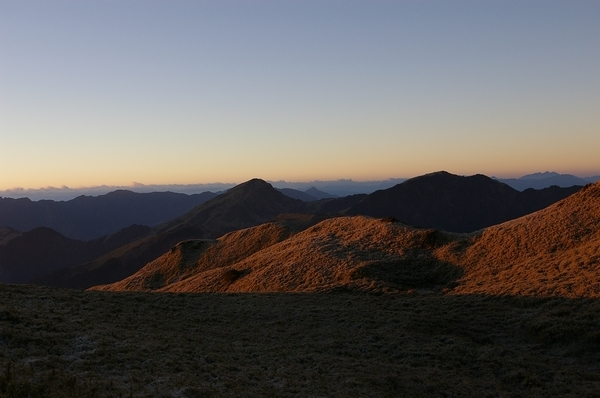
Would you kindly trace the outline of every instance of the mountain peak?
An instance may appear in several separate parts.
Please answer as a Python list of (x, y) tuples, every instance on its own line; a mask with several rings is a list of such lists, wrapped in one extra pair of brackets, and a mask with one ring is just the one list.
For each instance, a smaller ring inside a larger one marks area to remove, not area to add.
[(223, 234), (237, 229), (251, 227), (268, 221), (283, 213), (295, 212), (303, 203), (299, 200), (293, 199), (288, 197), (263, 180), (255, 178), (238, 185), (193, 209), (189, 212), (157, 228), (158, 233), (177, 225), (188, 224), (204, 228), (209, 231), (209, 237), (215, 238)]
[(254, 178), (229, 189), (226, 193), (239, 191), (254, 190), (276, 190), (273, 186), (264, 180), (258, 178)]
[(558, 177), (562, 175), (560, 173), (554, 172), (544, 171), (546, 172), (539, 172), (522, 176), (523, 177), (520, 177), (521, 180), (536, 179), (542, 179), (552, 177)]
[(436, 184), (449, 184), (453, 187), (459, 189), (464, 185), (465, 186), (475, 187), (481, 185), (490, 185), (495, 186), (499, 183), (489, 177), (482, 174), (477, 174), (469, 176), (465, 176), (453, 174), (446, 171), (438, 171), (434, 172), (412, 178), (402, 183), (395, 186), (396, 187), (403, 186), (413, 186), (416, 184), (421, 184), (425, 186), (432, 187)]
[(273, 186), (264, 180), (259, 178), (253, 178), (249, 180), (238, 185), (237, 187), (248, 186), (267, 186), (271, 187)]

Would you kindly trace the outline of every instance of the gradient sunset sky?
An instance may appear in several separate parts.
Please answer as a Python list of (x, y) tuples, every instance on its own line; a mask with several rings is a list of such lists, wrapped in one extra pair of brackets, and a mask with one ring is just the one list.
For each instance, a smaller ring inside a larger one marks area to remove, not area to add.
[(180, 184), (214, 182), (241, 182), (254, 177), (275, 180), (300, 181), (335, 179), (371, 180), (414, 176), (438, 170), (467, 175), (478, 173), (508, 177), (549, 170), (583, 176), (600, 174), (600, 1), (285, 1), (0, 0), (0, 190), (21, 187), (151, 184)]

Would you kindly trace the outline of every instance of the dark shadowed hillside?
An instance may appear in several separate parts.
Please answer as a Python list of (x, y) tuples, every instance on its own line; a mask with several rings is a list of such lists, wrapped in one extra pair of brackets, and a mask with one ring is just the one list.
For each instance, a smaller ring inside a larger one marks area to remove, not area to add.
[(324, 219), (354, 212), (382, 217), (393, 216), (407, 224), (451, 230), (473, 230), (499, 223), (507, 219), (531, 212), (555, 202), (578, 188), (562, 189), (555, 187), (540, 191), (530, 190), (520, 193), (505, 185), (484, 176), (460, 177), (445, 173), (436, 173), (411, 180), (385, 191), (379, 191), (370, 195), (359, 195), (335, 199), (324, 199), (307, 203), (287, 197), (264, 181), (256, 179), (243, 183), (195, 208), (182, 216), (158, 226), (145, 236), (134, 242), (70, 268), (57, 271), (51, 275), (38, 279), (39, 283), (62, 287), (85, 288), (95, 285), (113, 283), (129, 276), (160, 256), (180, 241), (192, 239), (215, 239), (229, 232), (262, 224), (275, 220), (296, 233)]
[[(48, 277), (40, 279), (40, 283), (58, 287), (85, 288), (95, 285), (116, 282), (136, 272), (146, 264), (160, 256), (179, 241), (191, 239), (213, 239), (229, 232), (265, 223), (283, 214), (291, 213), (299, 209), (303, 202), (287, 197), (262, 180), (255, 179), (239, 185), (195, 208), (184, 215), (155, 228), (144, 238), (133, 242), (87, 264), (58, 271)], [(310, 216), (308, 221), (303, 221), (299, 224), (311, 225)]]
[(41, 227), (22, 233), (12, 230), (4, 229), (5, 233), (1, 235), (5, 238), (0, 240), (0, 282), (7, 283), (31, 283), (35, 279), (48, 274), (60, 268), (74, 266), (90, 261), (104, 254), (122, 246), (143, 236), (150, 231), (150, 227), (133, 225), (109, 236), (90, 241), (80, 241), (67, 238), (52, 229)]
[(345, 214), (348, 210), (368, 196), (365, 194), (358, 194), (339, 198), (326, 198), (305, 204), (304, 211), (314, 214), (323, 214), (333, 216)]
[[(272, 223), (227, 235), (216, 243), (198, 242), (193, 244), (205, 249), (186, 259), (178, 246), (125, 281), (96, 288), (104, 290), (152, 290), (176, 292), (307, 292), (341, 290), (357, 290), (371, 292), (398, 292), (420, 291), (462, 294), (550, 296), (600, 298), (600, 183), (585, 187), (575, 194), (547, 208), (523, 217), (490, 227), (480, 232), (468, 234), (449, 233), (431, 229), (419, 229), (386, 219), (378, 219), (362, 216), (331, 218), (287, 238)], [(248, 242), (257, 242), (262, 237), (265, 242), (261, 247), (253, 244), (248, 251)], [(208, 256), (215, 249), (229, 254)], [(160, 280), (161, 284), (152, 284), (153, 280)]]
[(260, 224), (269, 221), (281, 214), (297, 212), (302, 208), (303, 202), (286, 196), (274, 188), (268, 183), (259, 179), (253, 179), (235, 187), (179, 217), (156, 228), (157, 234), (179, 225), (188, 224), (201, 227), (207, 230), (210, 238), (216, 238), (228, 232)]
[(68, 201), (56, 201), (48, 200), (32, 201), (26, 198), (20, 199), (0, 198), (0, 227), (8, 227), (21, 231), (26, 231), (39, 227), (47, 227), (53, 229), (67, 237), (80, 240), (89, 240), (108, 235), (134, 224), (153, 226), (170, 220), (213, 198), (216, 194), (209, 192), (191, 195), (168, 192), (142, 193), (136, 193), (124, 190), (119, 190), (104, 195), (96, 196), (81, 196)]
[(470, 232), (516, 218), (543, 208), (578, 191), (581, 187), (562, 188), (554, 187), (541, 190), (530, 190), (520, 192), (502, 183), (483, 175), (477, 175), (466, 177), (454, 175), (446, 172), (436, 172), (408, 180), (391, 188), (370, 194), (360, 202), (349, 209), (345, 214), (354, 215), (367, 215), (375, 217), (394, 217), (407, 224), (426, 228), (433, 228), (455, 232)]
[(313, 186), (305, 191), (304, 192), (318, 200), (323, 199), (334, 198), (338, 197), (338, 196), (330, 194), (321, 190), (320, 190)]
[(282, 188), (280, 189), (276, 189), (280, 192), (284, 194), (284, 195), (293, 199), (297, 199), (306, 202), (314, 201), (318, 199), (314, 197), (309, 194), (306, 193), (295, 189), (287, 188)]
[(207, 233), (200, 228), (189, 225), (182, 225), (160, 234), (147, 234), (139, 239), (118, 247), (103, 255), (95, 257), (87, 262), (67, 268), (61, 268), (49, 275), (41, 277), (35, 280), (37, 284), (68, 288), (84, 288), (98, 284), (111, 283), (122, 279), (136, 272), (147, 263), (158, 257), (181, 240), (202, 238)]

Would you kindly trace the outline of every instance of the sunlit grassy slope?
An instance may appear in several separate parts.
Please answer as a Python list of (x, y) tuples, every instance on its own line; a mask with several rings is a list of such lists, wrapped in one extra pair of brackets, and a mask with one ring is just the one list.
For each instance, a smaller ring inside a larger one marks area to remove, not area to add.
[(377, 219), (359, 216), (328, 219), (294, 235), (278, 223), (266, 224), (229, 234), (215, 241), (190, 241), (176, 247), (132, 276), (120, 282), (95, 288), (101, 290), (196, 292), (300, 292), (331, 291), (339, 288), (373, 292), (401, 292), (423, 289), (451, 294), (473, 294), (585, 297), (600, 298), (600, 183), (587, 187), (568, 198), (536, 213), (470, 234), (454, 234), (428, 229), (418, 229), (387, 219)]

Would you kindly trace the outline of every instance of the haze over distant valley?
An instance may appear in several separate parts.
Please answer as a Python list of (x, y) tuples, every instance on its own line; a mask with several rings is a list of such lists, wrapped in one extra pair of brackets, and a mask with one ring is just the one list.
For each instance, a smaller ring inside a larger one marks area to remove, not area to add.
[[(22, 188), (16, 188), (0, 191), (0, 197), (15, 198), (28, 198), (35, 201), (43, 199), (61, 201), (69, 200), (82, 195), (91, 196), (102, 195), (117, 190), (126, 190), (140, 193), (163, 192), (169, 192), (189, 194), (196, 194), (206, 192), (219, 193), (233, 187), (234, 183), (177, 184), (165, 185), (147, 185), (139, 183), (133, 183), (126, 186), (104, 186), (73, 188), (68, 187)], [(339, 197), (358, 194), (369, 194), (377, 190), (387, 189), (408, 179), (406, 178), (390, 178), (385, 180), (363, 181), (355, 181), (351, 179), (345, 179), (326, 181), (316, 180), (304, 182), (281, 181), (268, 181), (276, 188), (282, 189), (289, 188), (301, 191), (306, 191), (312, 188), (316, 188), (329, 194)], [(522, 176), (518, 178), (507, 178), (491, 177), (521, 191), (528, 188), (541, 189), (554, 185), (565, 187), (576, 185), (583, 185), (600, 180), (600, 175), (590, 176), (576, 176), (569, 174), (562, 174), (555, 172), (541, 172)]]

